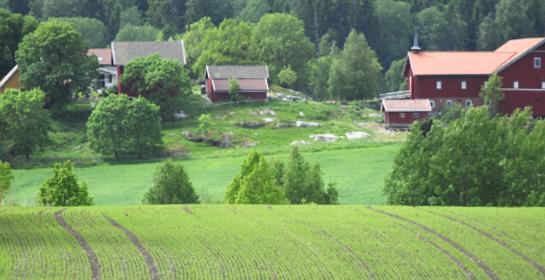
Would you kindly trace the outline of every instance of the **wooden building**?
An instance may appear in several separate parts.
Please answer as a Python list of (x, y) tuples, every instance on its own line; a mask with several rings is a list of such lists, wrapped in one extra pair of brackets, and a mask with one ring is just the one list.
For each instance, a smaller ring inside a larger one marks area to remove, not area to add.
[(269, 75), (267, 66), (231, 66), (207, 66), (205, 74), (206, 92), (209, 98), (213, 102), (225, 102), (230, 100), (229, 91), (229, 84), (230, 80), (236, 80), (239, 86), (238, 93), (241, 99), (246, 100), (267, 101), (269, 89), (268, 81)]
[(383, 100), (381, 109), (384, 113), (385, 121), (387, 128), (396, 129), (406, 129), (414, 122), (428, 118), (429, 114), (432, 110), (429, 99), (411, 99), (409, 100)]

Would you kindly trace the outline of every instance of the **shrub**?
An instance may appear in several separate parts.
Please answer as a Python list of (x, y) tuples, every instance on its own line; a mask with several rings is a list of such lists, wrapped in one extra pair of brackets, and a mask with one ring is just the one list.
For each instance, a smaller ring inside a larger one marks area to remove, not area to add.
[(175, 163), (169, 160), (168, 160), (157, 167), (154, 177), (154, 185), (145, 196), (143, 200), (144, 203), (153, 204), (192, 204), (199, 203), (199, 197), (195, 192), (190, 180), (184, 169), (183, 165)]
[(75, 175), (73, 171), (73, 164), (69, 161), (62, 163), (55, 163), (53, 170), (53, 175), (44, 181), (39, 191), (39, 200), (42, 205), (49, 206), (71, 206), (92, 205), (94, 200), (88, 194), (86, 183), (78, 183)]
[(12, 183), (14, 178), (9, 164), (0, 161), (0, 203), (2, 202), (5, 194), (9, 189)]

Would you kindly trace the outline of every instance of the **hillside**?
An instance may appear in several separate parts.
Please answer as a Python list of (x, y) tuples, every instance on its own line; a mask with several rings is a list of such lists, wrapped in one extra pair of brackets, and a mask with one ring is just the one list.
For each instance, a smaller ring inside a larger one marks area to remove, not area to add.
[(57, 208), (21, 208), (5, 207), (0, 209), (0, 273), (1, 279), (91, 279), (189, 279), (285, 279), (289, 278), (313, 279), (318, 275), (330, 279), (361, 279), (366, 278), (389, 279), (410, 278), (433, 279), (542, 279), (545, 275), (545, 244), (542, 240), (542, 234), (545, 230), (545, 209), (449, 208), (370, 207), (358, 206), (178, 206), (102, 207), (61, 209)]

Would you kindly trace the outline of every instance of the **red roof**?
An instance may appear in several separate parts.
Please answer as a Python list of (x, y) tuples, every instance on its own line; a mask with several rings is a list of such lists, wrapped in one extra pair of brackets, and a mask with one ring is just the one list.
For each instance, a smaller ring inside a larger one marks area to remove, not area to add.
[(406, 99), (402, 100), (382, 100), (382, 107), (383, 111), (388, 112), (431, 112), (432, 110), (431, 105), (429, 99)]
[(112, 54), (111, 49), (105, 48), (101, 49), (89, 49), (87, 53), (88, 56), (94, 55), (97, 56), (100, 65), (111, 65), (112, 63)]
[(500, 71), (523, 56), (528, 52), (542, 44), (545, 43), (545, 38), (530, 38), (526, 39), (519, 39), (509, 41), (493, 52), (409, 52), (408, 57), (408, 67), (410, 66), (414, 76), (439, 75), (481, 75), (486, 76), (492, 74), (493, 72)]
[[(238, 79), (239, 91), (244, 92), (267, 92), (269, 89), (268, 84), (266, 79)], [(213, 87), (215, 91), (220, 92), (229, 92), (229, 80), (225, 79), (212, 79)]]

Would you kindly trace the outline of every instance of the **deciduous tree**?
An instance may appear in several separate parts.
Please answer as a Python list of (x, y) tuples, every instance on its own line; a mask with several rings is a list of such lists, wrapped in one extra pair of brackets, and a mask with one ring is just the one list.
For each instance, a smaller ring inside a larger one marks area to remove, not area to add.
[(0, 42), (2, 42), (0, 46), (0, 77), (4, 77), (15, 65), (15, 53), (19, 44), (25, 35), (34, 31), (38, 24), (37, 20), (33, 17), (29, 16), (24, 16), (20, 14), (11, 13), (4, 9), (0, 9)]
[(199, 197), (196, 193), (188, 176), (182, 164), (175, 163), (170, 160), (167, 160), (159, 165), (155, 171), (154, 180), (154, 186), (145, 194), (143, 202), (150, 204), (195, 204), (199, 203)]
[(105, 25), (100, 21), (96, 19), (90, 18), (74, 17), (69, 18), (60, 18), (61, 20), (69, 22), (76, 26), (79, 31), (85, 40), (87, 48), (101, 48), (105, 47), (108, 42), (106, 40), (107, 30)]
[(44, 181), (39, 191), (39, 200), (42, 205), (49, 206), (76, 206), (93, 205), (93, 198), (90, 197), (87, 190), (87, 185), (84, 183), (78, 182), (73, 170), (73, 165), (69, 160), (62, 163), (56, 163), (53, 168), (53, 175)]
[(9, 189), (14, 179), (14, 177), (11, 170), (11, 166), (7, 163), (0, 161), (0, 203), (2, 202), (5, 196), (5, 194)]
[(161, 34), (160, 30), (149, 25), (136, 26), (129, 24), (125, 24), (119, 31), (116, 36), (115, 41), (156, 41), (161, 39)]

